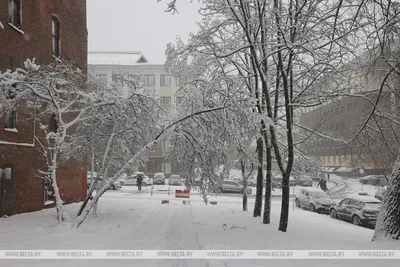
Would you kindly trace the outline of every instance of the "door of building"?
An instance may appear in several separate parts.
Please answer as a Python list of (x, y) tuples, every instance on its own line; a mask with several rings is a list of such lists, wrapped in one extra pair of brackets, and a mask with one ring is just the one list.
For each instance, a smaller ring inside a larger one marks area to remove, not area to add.
[(10, 216), (14, 213), (13, 206), (13, 199), (14, 183), (13, 166), (11, 165), (0, 165), (0, 216), (6, 215)]

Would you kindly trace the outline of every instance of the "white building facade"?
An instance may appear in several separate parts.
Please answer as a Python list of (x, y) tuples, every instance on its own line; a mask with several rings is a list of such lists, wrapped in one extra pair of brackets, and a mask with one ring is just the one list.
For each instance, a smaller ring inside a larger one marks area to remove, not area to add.
[[(118, 88), (125, 97), (129, 96), (130, 87), (120, 85), (115, 78), (115, 74), (122, 74), (129, 79), (139, 79), (144, 92), (146, 94), (160, 100), (163, 107), (172, 111), (181, 103), (183, 98), (179, 94), (179, 80), (174, 78), (171, 74), (167, 72), (163, 64), (152, 64), (139, 52), (88, 52), (88, 74), (99, 80), (102, 85), (112, 87)], [(178, 167), (167, 161), (163, 153), (168, 145), (166, 141), (162, 141), (156, 146), (155, 151), (149, 152), (147, 166), (139, 170), (143, 171), (151, 177), (152, 173), (163, 172), (167, 177), (171, 174), (178, 174)]]

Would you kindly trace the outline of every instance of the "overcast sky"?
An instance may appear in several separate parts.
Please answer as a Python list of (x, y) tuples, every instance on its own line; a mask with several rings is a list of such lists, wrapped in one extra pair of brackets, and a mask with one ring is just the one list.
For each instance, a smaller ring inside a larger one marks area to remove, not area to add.
[(190, 32), (196, 32), (197, 28), (196, 22), (201, 20), (198, 12), (199, 4), (195, 2), (192, 3), (188, 0), (179, 0), (179, 13), (174, 14), (165, 12), (166, 8), (166, 0), (162, 2), (157, 2), (157, 0), (87, 0), (87, 24), (89, 36), (89, 42), (88, 47), (89, 51), (141, 51), (150, 62), (161, 63), (165, 61), (165, 52), (166, 44), (170, 42), (175, 43), (176, 35), (186, 40)]

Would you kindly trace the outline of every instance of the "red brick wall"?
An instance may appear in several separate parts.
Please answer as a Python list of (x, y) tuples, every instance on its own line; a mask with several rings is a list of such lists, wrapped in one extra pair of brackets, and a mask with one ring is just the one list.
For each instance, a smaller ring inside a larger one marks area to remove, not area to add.
[[(36, 0), (22, 1), (22, 16), (21, 30), (25, 32), (23, 35), (8, 25), (8, 0), (0, 0), (0, 20), (3, 24), (5, 29), (0, 29), (0, 70), (4, 70), (8, 68), (13, 68), (12, 65), (21, 66), (24, 60), (35, 57), (38, 64), (47, 64), (53, 61), (52, 54), (51, 23), (53, 15), (58, 18), (60, 22), (61, 48), (61, 58), (75, 61), (80, 67), (86, 71), (87, 63), (87, 39), (86, 16), (86, 0)], [(12, 60), (15, 64), (10, 64)]]
[[(0, 71), (22, 67), (24, 61), (28, 58), (36, 58), (36, 64), (48, 64), (53, 62), (52, 51), (51, 26), (52, 16), (57, 17), (60, 23), (61, 55), (63, 59), (75, 61), (82, 70), (86, 71), (87, 65), (87, 39), (86, 16), (86, 0), (22, 0), (22, 17), (21, 29), (24, 35), (8, 25), (8, 0), (0, 0), (0, 21), (4, 25), (4, 29), (0, 29)], [(0, 164), (14, 164), (14, 212), (18, 213), (38, 210), (43, 208), (44, 202), (44, 189), (43, 180), (37, 177), (39, 169), (45, 169), (45, 164), (40, 147), (36, 143), (35, 147), (8, 145), (0, 144)], [(83, 200), (86, 195), (85, 185), (86, 181), (85, 175), (86, 171), (84, 162), (71, 161), (59, 167), (57, 173), (60, 190), (63, 200), (67, 203)], [(30, 118), (30, 110), (18, 109), (17, 116), (17, 127), (18, 133), (4, 131), (4, 118), (0, 117), (0, 141), (32, 144), (34, 139), (34, 132), (38, 135), (42, 134), (36, 125), (36, 131)]]

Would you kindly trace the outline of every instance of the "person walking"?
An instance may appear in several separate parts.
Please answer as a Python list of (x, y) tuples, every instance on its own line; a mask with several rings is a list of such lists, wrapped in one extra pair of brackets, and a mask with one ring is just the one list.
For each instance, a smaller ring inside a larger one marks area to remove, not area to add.
[(137, 180), (137, 182), (138, 190), (141, 191), (143, 179), (142, 175), (138, 175)]
[(327, 190), (327, 184), (326, 180), (322, 178), (317, 185), (317, 189), (319, 186), (325, 193)]
[(327, 180), (329, 183), (330, 179), (330, 174), (328, 172), (327, 176)]

